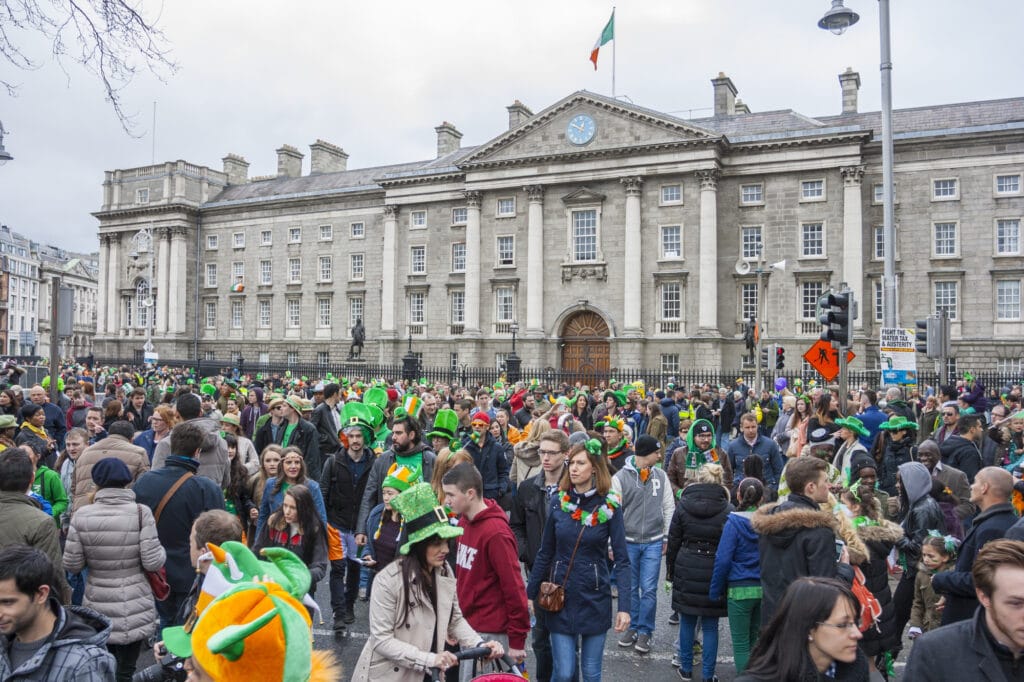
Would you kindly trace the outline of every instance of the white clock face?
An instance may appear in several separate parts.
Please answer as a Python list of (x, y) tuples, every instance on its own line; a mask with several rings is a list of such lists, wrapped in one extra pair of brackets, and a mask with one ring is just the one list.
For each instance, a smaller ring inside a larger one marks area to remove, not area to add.
[(596, 133), (596, 124), (593, 118), (585, 114), (579, 114), (572, 118), (567, 125), (566, 132), (567, 139), (573, 144), (578, 145), (582, 145), (591, 141), (594, 137)]

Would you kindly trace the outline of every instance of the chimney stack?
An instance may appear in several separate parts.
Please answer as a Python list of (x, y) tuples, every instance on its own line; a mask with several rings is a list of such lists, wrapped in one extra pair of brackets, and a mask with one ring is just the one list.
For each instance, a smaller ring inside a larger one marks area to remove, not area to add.
[(300, 177), (301, 175), (303, 154), (294, 147), (290, 145), (285, 144), (276, 150), (278, 157), (278, 164), (277, 177)]
[(319, 139), (314, 143), (310, 145), (311, 157), (311, 175), (323, 173), (338, 172), (347, 170), (347, 160), (349, 156), (342, 148)]
[(733, 115), (736, 113), (735, 100), (737, 90), (730, 78), (726, 76), (723, 72), (719, 72), (719, 76), (711, 81), (714, 88), (714, 114), (716, 117), (721, 116)]
[(509, 130), (513, 129), (524, 123), (533, 116), (533, 112), (525, 105), (517, 99), (507, 108), (509, 115)]
[(461, 145), (460, 141), (462, 137), (462, 133), (457, 130), (453, 124), (446, 121), (434, 128), (437, 134), (437, 157), (440, 158), (459, 149)]
[(749, 107), (741, 99), (737, 98), (735, 101), (735, 114), (751, 114)]
[(250, 164), (240, 155), (230, 153), (222, 158), (223, 166), (223, 171), (228, 177), (228, 184), (235, 185), (246, 184), (248, 181), (248, 169)]
[(859, 73), (853, 71), (851, 67), (847, 67), (846, 71), (838, 76), (842, 91), (842, 114), (855, 114), (858, 110), (858, 93), (860, 85), (860, 80)]

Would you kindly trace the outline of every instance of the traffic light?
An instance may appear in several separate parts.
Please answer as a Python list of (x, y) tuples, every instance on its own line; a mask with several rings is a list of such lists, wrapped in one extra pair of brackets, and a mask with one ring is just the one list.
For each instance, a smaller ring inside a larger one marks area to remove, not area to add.
[(934, 349), (934, 340), (936, 328), (936, 319), (932, 316), (922, 320), (916, 320), (915, 323), (916, 330), (915, 335), (915, 345), (917, 352), (924, 354), (930, 358), (934, 357), (933, 353)]
[(852, 324), (855, 317), (855, 305), (852, 291), (845, 290), (840, 292), (831, 292), (824, 295), (819, 299), (818, 304), (822, 312), (818, 320), (827, 327), (821, 334), (820, 338), (825, 341), (836, 342), (841, 348), (848, 348), (852, 341)]
[(760, 366), (765, 369), (770, 369), (771, 346), (766, 345), (760, 349)]
[(777, 370), (781, 370), (785, 368), (785, 349), (781, 346), (777, 346), (775, 353), (775, 367)]

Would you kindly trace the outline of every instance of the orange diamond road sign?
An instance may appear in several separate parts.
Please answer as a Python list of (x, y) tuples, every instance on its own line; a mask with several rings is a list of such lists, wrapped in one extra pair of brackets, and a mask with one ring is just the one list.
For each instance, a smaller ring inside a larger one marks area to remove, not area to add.
[[(839, 373), (839, 357), (838, 352), (830, 342), (820, 339), (804, 353), (803, 358), (828, 382), (835, 380)], [(854, 353), (848, 350), (846, 358), (848, 364), (856, 357)]]

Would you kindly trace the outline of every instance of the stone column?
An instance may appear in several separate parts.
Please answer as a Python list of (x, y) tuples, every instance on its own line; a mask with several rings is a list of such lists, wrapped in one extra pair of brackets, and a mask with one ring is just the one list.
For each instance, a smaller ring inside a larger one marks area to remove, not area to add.
[(384, 206), (384, 226), (382, 272), (381, 293), (381, 338), (397, 339), (397, 333), (395, 319), (395, 284), (397, 275), (396, 256), (396, 235), (399, 210), (398, 206)]
[(467, 222), (465, 230), (466, 246), (465, 301), (465, 320), (464, 337), (477, 338), (482, 336), (480, 317), (480, 285), (481, 277), (480, 254), (481, 210), (481, 193), (477, 191), (466, 191), (465, 195), (467, 206)]
[(108, 269), (110, 266), (109, 260), (110, 256), (109, 251), (109, 237), (105, 234), (100, 234), (99, 270), (100, 276), (97, 289), (98, 298), (97, 315), (97, 324), (96, 328), (100, 334), (105, 334), (107, 327), (107, 284), (109, 281)]
[(700, 183), (699, 268), (698, 293), (698, 335), (711, 336), (718, 336), (717, 307), (718, 303), (717, 282), (717, 184), (720, 173), (717, 168), (696, 171), (695, 175)]
[[(186, 247), (186, 229), (182, 227), (171, 228), (171, 239), (169, 261), (168, 307), (169, 313), (168, 332), (171, 336), (185, 333), (186, 319), (185, 311), (190, 302), (186, 300), (186, 286), (185, 288), (187, 262)], [(200, 311), (195, 309), (194, 314), (201, 315)], [(196, 282), (196, 286), (200, 287), (200, 282)]]
[(844, 183), (843, 202), (842, 280), (853, 290), (856, 300), (860, 301), (861, 313), (854, 322), (854, 329), (863, 329), (866, 311), (874, 311), (874, 300), (867, 301), (864, 297), (863, 274), (863, 224), (861, 191), (865, 165), (840, 167)]
[(637, 296), (637, 280), (641, 275), (642, 264), (641, 225), (641, 199), (643, 178), (636, 176), (619, 179), (625, 188), (624, 275), (624, 295), (623, 336), (635, 338), (644, 336), (641, 324), (641, 297)]
[(168, 318), (169, 298), (171, 293), (169, 277), (170, 243), (171, 236), (169, 228), (160, 228), (154, 231), (154, 235), (157, 239), (157, 260), (155, 276), (157, 292), (156, 301), (155, 333), (159, 335), (166, 335), (168, 328)]
[(544, 187), (537, 185), (523, 187), (529, 199), (528, 222), (527, 279), (527, 302), (525, 338), (544, 338), (544, 275), (543, 258), (544, 254), (543, 241), (543, 203)]
[(107, 323), (106, 330), (108, 334), (116, 335), (120, 327), (120, 257), (120, 235), (115, 233), (108, 236), (108, 252), (107, 289), (106, 297), (107, 309), (106, 321)]

